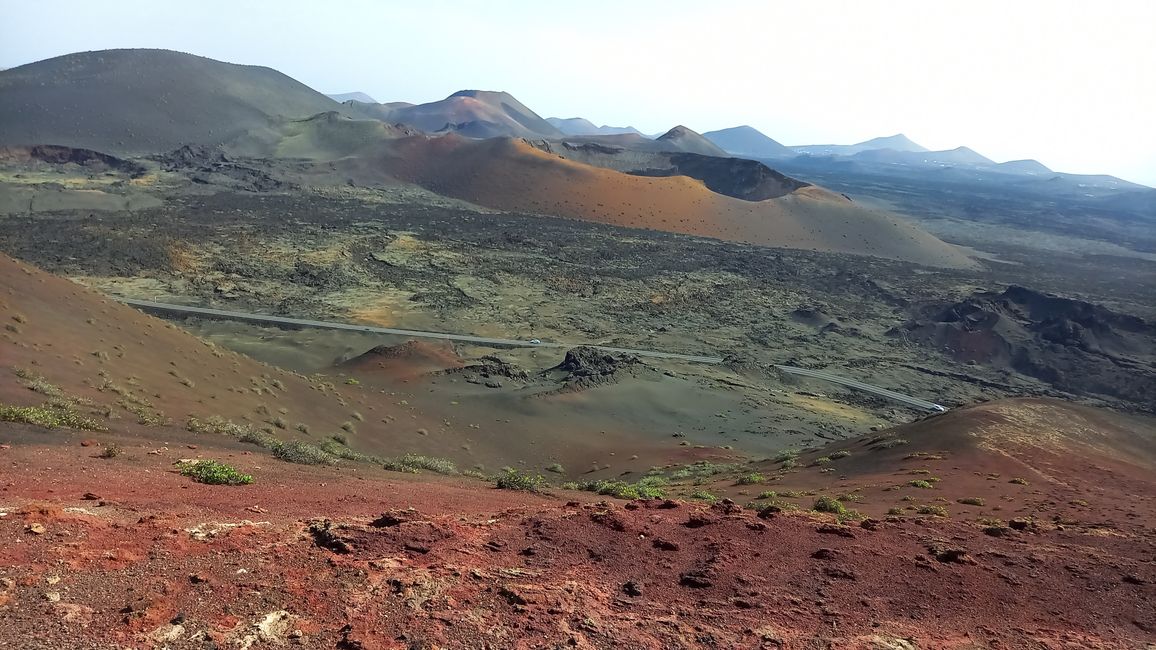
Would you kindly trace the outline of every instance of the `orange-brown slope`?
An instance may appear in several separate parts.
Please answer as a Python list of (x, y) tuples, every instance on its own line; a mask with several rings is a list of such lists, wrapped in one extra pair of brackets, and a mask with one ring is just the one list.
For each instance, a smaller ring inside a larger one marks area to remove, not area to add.
[(772, 480), (763, 488), (780, 492), (814, 492), (791, 502), (809, 508), (819, 495), (845, 496), (845, 506), (878, 517), (891, 511), (916, 516), (922, 508), (942, 508), (947, 517), (970, 519), (985, 517), (995, 519), (1031, 518), (1051, 525), (1058, 523), (1093, 534), (1156, 529), (1156, 419), (1049, 399), (1017, 398), (974, 405), (882, 432), (831, 444), (798, 456), (796, 468), (781, 473), (782, 462), (762, 462), (760, 469)]
[(865, 208), (821, 188), (807, 187), (780, 198), (756, 202), (745, 201), (713, 193), (699, 181), (686, 177), (640, 177), (577, 163), (533, 148), (524, 141), (511, 139), (469, 140), (458, 137), (419, 137), (396, 140), (382, 162), (387, 172), (438, 193), (505, 210), (528, 211), (636, 228), (647, 228), (764, 245), (878, 256), (940, 266), (967, 266), (972, 263), (962, 252), (896, 216)]
[[(60, 390), (66, 398), (89, 400), (93, 405), (78, 407), (115, 435), (128, 434), (164, 440), (172, 439), (172, 430), (184, 428), (191, 416), (203, 421), (214, 416), (256, 428), (266, 428), (282, 439), (321, 440), (338, 432), (365, 451), (396, 450), (396, 441), (414, 429), (441, 421), (403, 409), (358, 387), (309, 378), (266, 365), (207, 343), (170, 324), (123, 305), (79, 285), (0, 255), (0, 376), (0, 404), (39, 405), (51, 399), (51, 389), (35, 390), (37, 376)], [(406, 421), (404, 430), (393, 422), (401, 417)]]
[(390, 346), (378, 346), (340, 364), (339, 369), (358, 378), (377, 378), (392, 380), (415, 378), (429, 373), (452, 368), (460, 368), (465, 364), (448, 341), (433, 342), (410, 340), (402, 344)]

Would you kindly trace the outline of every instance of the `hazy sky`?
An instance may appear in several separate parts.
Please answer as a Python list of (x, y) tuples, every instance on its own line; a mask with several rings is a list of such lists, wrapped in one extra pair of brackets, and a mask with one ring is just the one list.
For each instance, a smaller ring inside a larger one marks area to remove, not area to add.
[(632, 0), (567, 2), (495, 0), (448, 2), (199, 0), (186, 2), (1, 0), (0, 67), (13, 66), (74, 51), (124, 47), (169, 48), (232, 62), (271, 66), (323, 92), (364, 91), (381, 101), (431, 102), (464, 87), (509, 91), (543, 116), (583, 116), (599, 124), (632, 125), (646, 132), (660, 132), (680, 122), (700, 132), (747, 123), (785, 144), (849, 143), (900, 132), (935, 150), (965, 144), (998, 161), (1033, 157), (1060, 171), (1110, 174), (1156, 186), (1156, 1), (879, 1), (701, 2)]

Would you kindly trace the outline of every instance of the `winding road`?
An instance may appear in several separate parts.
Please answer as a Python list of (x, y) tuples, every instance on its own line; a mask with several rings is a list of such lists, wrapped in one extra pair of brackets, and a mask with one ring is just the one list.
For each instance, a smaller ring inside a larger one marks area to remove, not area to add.
[[(213, 318), (305, 328), (328, 329), (446, 340), (500, 347), (556, 348), (567, 349), (583, 345), (611, 352), (649, 358), (664, 359), (717, 365), (724, 361), (719, 357), (705, 356), (611, 347), (597, 344), (544, 342), (535, 343), (525, 340), (508, 339), (412, 330), (293, 318), (146, 301), (112, 296), (115, 300), (142, 310), (197, 315)], [(938, 404), (822, 371), (775, 364), (779, 371), (789, 374), (822, 380), (890, 399), (918, 409), (934, 412), (945, 412), (946, 408)]]

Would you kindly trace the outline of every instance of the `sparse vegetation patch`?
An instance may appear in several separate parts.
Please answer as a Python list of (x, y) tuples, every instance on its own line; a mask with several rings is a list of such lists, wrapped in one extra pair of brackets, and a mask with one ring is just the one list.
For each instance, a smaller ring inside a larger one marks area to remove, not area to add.
[(180, 470), (182, 475), (190, 477), (196, 482), (213, 485), (244, 485), (251, 484), (254, 480), (251, 475), (245, 474), (228, 465), (215, 460), (201, 460), (184, 464)]
[(496, 487), (500, 489), (514, 490), (536, 492), (542, 490), (546, 485), (544, 477), (540, 475), (526, 473), (510, 468), (506, 468), (495, 480)]

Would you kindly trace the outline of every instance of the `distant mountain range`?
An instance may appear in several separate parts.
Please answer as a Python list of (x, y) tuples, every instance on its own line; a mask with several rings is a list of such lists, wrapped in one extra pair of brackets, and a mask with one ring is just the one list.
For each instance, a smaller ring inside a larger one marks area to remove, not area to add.
[(835, 145), (831, 144), (819, 145), (806, 145), (790, 147), (793, 152), (814, 155), (839, 155), (848, 156), (865, 151), (887, 149), (905, 152), (928, 152), (928, 149), (914, 142), (902, 133), (891, 136), (874, 138), (866, 141), (851, 145)]
[(631, 126), (623, 127), (616, 127), (604, 125), (596, 126), (587, 119), (578, 117), (572, 118), (562, 118), (550, 117), (545, 120), (566, 135), (574, 135), (578, 136), (589, 135), (616, 135), (631, 134), (642, 135), (640, 131)]
[[(279, 72), (266, 67), (231, 64), (173, 51), (140, 49), (76, 53), (0, 71), (0, 145), (56, 143), (118, 154), (149, 154), (166, 152), (188, 143), (211, 144), (269, 142), (283, 136), (282, 125), (320, 114), (406, 125), (386, 130), (390, 133), (452, 133), (471, 138), (509, 137), (602, 146), (640, 153), (671, 152), (756, 159), (796, 169), (836, 168), (874, 173), (934, 173), (942, 180), (945, 170), (957, 170), (973, 182), (1010, 177), (1061, 179), (1066, 194), (1082, 186), (1114, 191), (1148, 188), (1108, 176), (1078, 176), (1054, 172), (1035, 160), (1021, 160), (998, 163), (966, 147), (933, 152), (900, 133), (849, 145), (824, 144), (787, 147), (747, 124), (702, 134), (680, 125), (650, 140), (632, 127), (597, 126), (582, 117), (545, 119), (507, 92), (460, 90), (441, 100), (420, 104), (401, 102), (379, 103), (363, 92), (324, 95)], [(351, 127), (329, 119), (338, 131)], [(367, 125), (359, 128), (376, 133), (381, 130)], [(640, 154), (630, 165), (648, 159)]]

